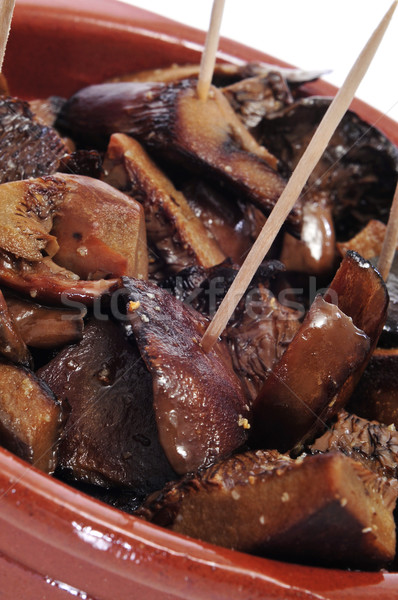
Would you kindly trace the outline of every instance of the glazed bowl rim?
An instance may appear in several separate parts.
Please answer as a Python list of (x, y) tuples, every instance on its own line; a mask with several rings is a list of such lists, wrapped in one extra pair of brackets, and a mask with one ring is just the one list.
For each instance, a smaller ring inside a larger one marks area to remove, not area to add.
[[(105, 535), (107, 530), (116, 535), (108, 544), (119, 547), (121, 543), (134, 548), (141, 547), (140, 562), (135, 570), (126, 568), (126, 564), (117, 560), (117, 553), (110, 548), (108, 553), (94, 552), (95, 558), (104, 569), (122, 573), (133, 581), (140, 579), (145, 583), (152, 574), (154, 561), (146, 561), (145, 551), (150, 549), (202, 565), (200, 573), (209, 577), (209, 583), (215, 579), (211, 574), (215, 566), (225, 572), (231, 572), (246, 582), (253, 578), (262, 579), (269, 588), (284, 588), (287, 599), (289, 593), (287, 586), (294, 592), (308, 592), (308, 583), (312, 578), (320, 582), (324, 576), (331, 580), (335, 574), (342, 588), (353, 588), (371, 583), (378, 585), (382, 580), (398, 590), (398, 574), (388, 573), (351, 572), (289, 564), (239, 553), (191, 539), (145, 522), (102, 503), (63, 483), (37, 470), (3, 449), (0, 449), (0, 480), (9, 483), (1, 501), (9, 505), (8, 518), (14, 519), (15, 527), (28, 527), (31, 535), (40, 538), (49, 511), (53, 513), (55, 524), (66, 519), (74, 523), (75, 546), (70, 544), (70, 529), (61, 527), (51, 543), (69, 547), (71, 552), (82, 553), (86, 543), (95, 549), (95, 536), (80, 536), (79, 526), (88, 527)], [(34, 12), (36, 20), (42, 13), (59, 20), (57, 13), (62, 10), (62, 18), (92, 23), (93, 19), (109, 27), (128, 27), (137, 35), (160, 37), (164, 35), (164, 29), (170, 30), (174, 22), (130, 5), (111, 0), (90, 1), (86, 3), (83, 12), (78, 0), (53, 3), (49, 0), (20, 0), (17, 4), (18, 13), (26, 18)], [(292, 66), (270, 56), (223, 37), (220, 42), (221, 56), (224, 61), (243, 62), (245, 56), (286, 67)], [(352, 107), (360, 116), (383, 131), (393, 142), (398, 143), (398, 124), (394, 121), (360, 100), (355, 100)], [(189, 27), (178, 24), (179, 35), (174, 37), (168, 33), (171, 43), (188, 43), (200, 50), (204, 41), (204, 33)], [(37, 508), (31, 518), (21, 518), (21, 510), (14, 510), (15, 501), (20, 495), (18, 488), (23, 488), (25, 493), (35, 500)], [(332, 95), (337, 91), (331, 84), (321, 81), (308, 84), (306, 88), (309, 94)], [(153, 582), (154, 588), (163, 584), (155, 578)], [(181, 575), (181, 569), (175, 569), (176, 577)]]

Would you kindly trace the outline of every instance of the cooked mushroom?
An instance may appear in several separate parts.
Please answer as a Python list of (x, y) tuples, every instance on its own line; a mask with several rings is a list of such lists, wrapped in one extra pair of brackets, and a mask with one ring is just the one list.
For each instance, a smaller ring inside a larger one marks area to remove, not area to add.
[(322, 430), (327, 420), (326, 414), (332, 413), (334, 405), (339, 405), (338, 397), (346, 382), (363, 364), (369, 352), (370, 344), (369, 338), (353, 324), (352, 319), (341, 311), (338, 307), (326, 302), (319, 295), (313, 303), (303, 323), (285, 352), (269, 374), (253, 405), (252, 434), (252, 441), (257, 447), (274, 448), (284, 452), (290, 450), (307, 438), (314, 428)]
[[(277, 161), (264, 147), (260, 146), (245, 128), (220, 90), (212, 87), (207, 101), (203, 102), (197, 97), (194, 84), (187, 79), (176, 84), (116, 83), (91, 86), (78, 92), (65, 104), (57, 125), (84, 143), (105, 144), (112, 133), (118, 132), (127, 133), (137, 138), (149, 148), (165, 155), (168, 160), (175, 160), (193, 168), (196, 172), (200, 169), (206, 176), (226, 185), (257, 206), (268, 215), (286, 184), (276, 170)], [(297, 233), (301, 230), (300, 208), (298, 202), (288, 217), (286, 224)]]
[(26, 366), (30, 366), (31, 362), (31, 357), (28, 349), (19, 329), (16, 325), (13, 317), (6, 302), (3, 294), (0, 289), (0, 353), (9, 361)]
[(256, 290), (252, 290), (238, 308), (232, 321), (228, 324), (225, 335), (232, 359), (234, 369), (244, 384), (251, 401), (255, 400), (269, 374), (290, 344), (300, 327), (299, 314), (298, 312), (280, 304), (272, 292), (260, 284)]
[[(371, 218), (386, 222), (395, 188), (398, 168), (398, 149), (380, 131), (366, 123), (351, 111), (347, 111), (320, 161), (310, 177), (307, 189), (328, 191), (338, 240), (348, 240), (362, 229)], [(268, 149), (288, 167), (288, 172), (293, 171), (320, 121), (330, 104), (331, 99), (322, 97), (310, 97), (302, 99), (283, 110), (281, 114), (271, 120), (265, 119), (261, 122), (261, 131), (260, 140), (265, 139)], [(303, 203), (307, 195), (304, 191)]]
[(358, 234), (348, 241), (337, 243), (337, 247), (342, 257), (348, 250), (352, 250), (369, 260), (380, 255), (386, 231), (386, 225), (380, 221), (372, 218), (363, 229)]
[(381, 348), (376, 348), (370, 360), (368, 365), (361, 378), (349, 403), (349, 410), (353, 412), (361, 417), (372, 420), (376, 420), (388, 426), (392, 424), (398, 428), (398, 348), (387, 349)]
[(53, 218), (52, 233), (56, 236), (59, 247), (53, 258), (57, 264), (77, 274), (84, 279), (99, 279), (125, 275), (146, 278), (148, 265), (144, 217), (142, 208), (137, 202), (102, 182), (85, 177), (57, 174), (56, 179), (65, 185), (63, 194)]
[(37, 177), (54, 173), (57, 169), (62, 156), (69, 151), (56, 131), (50, 127), (43, 125), (35, 119), (27, 103), (19, 99), (7, 97), (0, 97), (0, 183), (25, 179), (29, 177)]
[[(4, 184), (0, 188), (0, 204), (4, 216), (0, 228), (0, 245), (2, 257), (0, 264), (0, 281), (19, 291), (29, 293), (45, 302), (61, 301), (62, 297), (79, 299), (97, 297), (100, 292), (111, 287), (115, 281), (104, 279), (125, 274), (147, 277), (147, 257), (144, 218), (142, 207), (137, 202), (102, 182), (89, 178), (63, 174), (57, 174), (52, 176)], [(89, 281), (80, 281), (78, 277), (101, 280), (96, 284)]]
[(369, 263), (353, 252), (348, 252), (323, 299), (319, 296), (315, 299), (301, 327), (283, 355), (270, 374), (254, 403), (252, 423), (253, 441), (258, 447), (276, 448), (282, 451), (290, 450), (313, 438), (338, 411), (346, 404), (368, 361), (380, 335), (385, 320), (388, 302), (388, 295), (382, 279)]
[(68, 417), (59, 450), (59, 466), (69, 478), (105, 486), (132, 488), (137, 494), (145, 494), (160, 488), (168, 481), (177, 477), (170, 466), (159, 442), (153, 407), (152, 378), (132, 340), (128, 341), (121, 325), (110, 320), (104, 313), (101, 320), (93, 320), (86, 326), (82, 342), (63, 349), (52, 361), (39, 370), (39, 375), (51, 388), (68, 409)]
[(223, 92), (234, 110), (248, 130), (257, 126), (266, 115), (268, 118), (278, 112), (283, 108), (293, 103), (293, 98), (285, 80), (279, 71), (275, 70), (268, 73), (264, 76), (259, 76), (247, 78), (223, 88)]
[(31, 347), (38, 348), (58, 348), (71, 343), (78, 341), (82, 338), (83, 328), (83, 318), (87, 312), (84, 308), (78, 309), (56, 308), (43, 306), (39, 304), (20, 298), (15, 295), (7, 293), (6, 298), (8, 309), (16, 328), (24, 343)]
[(395, 554), (395, 530), (393, 514), (398, 491), (383, 478), (371, 472), (362, 465), (340, 453), (301, 457), (295, 461), (274, 451), (259, 451), (234, 456), (194, 475), (189, 476), (149, 498), (136, 514), (176, 532), (233, 549), (296, 562), (331, 566), (376, 569), (391, 562)]
[[(322, 453), (334, 451), (341, 451), (346, 455), (360, 462), (370, 470), (384, 477), (391, 479), (397, 479), (398, 473), (398, 433), (394, 426), (386, 426), (375, 420), (370, 421), (359, 417), (343, 410), (338, 413), (336, 420), (330, 428), (307, 449), (312, 453)], [(396, 485), (398, 491), (398, 480), (391, 485)]]
[(230, 192), (226, 193), (216, 189), (201, 178), (190, 179), (183, 183), (182, 190), (191, 208), (195, 214), (202, 222), (207, 231), (214, 237), (225, 256), (229, 258), (237, 265), (241, 265), (256, 238), (257, 238), (265, 219), (264, 215), (253, 205), (249, 203), (240, 203), (238, 199), (231, 201)]
[(200, 339), (207, 324), (207, 319), (183, 304), (169, 293), (153, 284), (142, 281), (123, 278), (124, 290), (120, 291), (127, 305), (127, 330), (132, 331), (142, 356), (153, 378), (154, 394), (154, 405), (160, 441), (171, 465), (177, 473), (182, 474), (213, 463), (244, 444), (247, 436), (249, 409), (240, 383), (232, 368), (225, 343), (219, 342), (207, 355), (201, 348)]
[[(278, 72), (285, 78), (288, 83), (295, 87), (301, 84), (312, 81), (322, 76), (325, 72), (320, 70), (316, 71), (307, 71), (296, 68), (285, 68), (272, 64), (261, 62), (251, 62), (237, 65), (217, 62), (215, 65), (213, 75), (213, 83), (217, 86), (225, 86), (234, 82), (244, 79), (257, 76), (267, 77), (270, 73)], [(133, 73), (120, 75), (107, 80), (107, 82), (153, 82), (170, 83), (180, 81), (184, 79), (192, 78), (196, 80), (200, 71), (200, 64), (187, 64), (183, 65), (173, 64), (169, 67), (151, 69)]]
[(336, 262), (335, 232), (329, 195), (324, 192), (312, 192), (310, 199), (306, 195), (306, 201), (303, 205), (301, 238), (297, 239), (286, 232), (284, 236), (280, 259), (285, 265), (288, 270), (313, 275), (325, 276), (332, 272)]
[(55, 470), (57, 459), (57, 448), (61, 432), (62, 418), (61, 406), (47, 386), (28, 370), (17, 366), (0, 362), (0, 444), (34, 465), (39, 469), (51, 473)]
[(141, 202), (144, 208), (147, 233), (149, 241), (154, 245), (168, 267), (173, 271), (179, 271), (185, 267), (195, 265), (207, 268), (222, 263), (225, 257), (216, 241), (191, 209), (184, 196), (155, 164), (137, 141), (123, 134), (113, 134), (110, 140), (104, 165), (107, 174), (105, 180), (113, 185), (120, 172), (120, 168), (124, 168), (127, 176), (129, 194)]

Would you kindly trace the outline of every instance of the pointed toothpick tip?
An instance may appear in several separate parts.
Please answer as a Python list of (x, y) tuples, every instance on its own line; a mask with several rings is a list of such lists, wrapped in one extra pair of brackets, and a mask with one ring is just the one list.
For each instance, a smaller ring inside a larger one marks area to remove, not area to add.
[(6, 47), (8, 39), (11, 26), (11, 22), (15, 4), (15, 0), (1, 0), (0, 11), (0, 74), (2, 71)]
[(218, 47), (222, 19), (225, 2), (225, 0), (214, 0), (208, 32), (206, 37), (205, 46), (203, 51), (200, 65), (200, 69), (197, 86), (197, 93), (200, 100), (206, 101), (212, 80)]

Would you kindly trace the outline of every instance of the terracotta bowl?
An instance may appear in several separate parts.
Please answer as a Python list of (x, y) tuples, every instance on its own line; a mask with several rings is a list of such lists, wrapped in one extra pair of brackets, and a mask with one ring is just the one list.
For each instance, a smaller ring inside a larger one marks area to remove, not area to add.
[[(234, 552), (174, 534), (111, 508), (41, 473), (4, 450), (0, 450), (0, 600), (69, 600), (73, 597), (83, 600), (178, 600), (331, 599), (347, 600), (355, 598), (390, 600), (398, 597), (398, 574), (382, 572), (370, 573), (320, 569), (277, 562)], [(18, 0), (6, 57), (5, 71), (13, 94), (28, 98), (57, 94), (67, 96), (82, 86), (130, 71), (168, 65), (174, 62), (198, 62), (204, 38), (200, 32), (138, 9), (110, 0)], [(282, 64), (271, 57), (228, 40), (222, 40), (223, 58), (228, 61), (261, 60)], [(365, 119), (381, 128), (392, 140), (398, 143), (398, 125), (361, 102), (355, 102), (354, 108)], [(307, 86), (309, 93), (326, 94), (334, 93), (334, 88), (322, 81)]]

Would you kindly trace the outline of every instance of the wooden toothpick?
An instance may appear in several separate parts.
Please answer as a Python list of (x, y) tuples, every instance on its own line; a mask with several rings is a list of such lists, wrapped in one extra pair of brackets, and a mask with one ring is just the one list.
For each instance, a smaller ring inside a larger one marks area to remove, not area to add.
[(14, 10), (15, 0), (1, 0), (0, 13), (0, 74), (2, 71), (3, 63), (4, 59), (6, 46), (9, 34), (13, 12)]
[(257, 270), (302, 191), (304, 186), (327, 146), (336, 128), (349, 107), (357, 89), (369, 66), (383, 37), (397, 5), (398, 0), (395, 0), (365, 46), (328, 109), (315, 133), (264, 226), (213, 319), (202, 338), (201, 344), (206, 353), (210, 350), (222, 332)]
[(213, 5), (209, 28), (206, 39), (200, 65), (200, 69), (197, 86), (197, 93), (201, 101), (206, 101), (211, 83), (216, 59), (216, 55), (218, 47), (221, 22), (224, 8), (225, 0), (214, 0)]
[(385, 282), (387, 281), (398, 243), (398, 183), (397, 185), (391, 207), (385, 236), (377, 267)]

